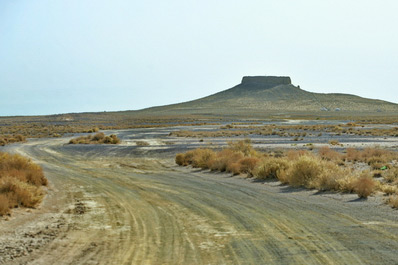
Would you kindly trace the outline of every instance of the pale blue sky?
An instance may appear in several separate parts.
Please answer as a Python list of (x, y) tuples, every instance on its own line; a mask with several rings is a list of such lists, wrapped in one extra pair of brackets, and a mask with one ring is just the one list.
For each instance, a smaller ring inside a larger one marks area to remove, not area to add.
[(326, 93), (334, 92), (356, 94), (361, 96), (398, 102), (397, 84), (398, 72), (398, 36), (396, 28), (398, 24), (398, 1), (388, 0), (373, 1), (361, 0), (342, 1), (296, 0), (267, 1), (263, 0), (212, 0), (127, 1), (111, 0), (0, 0), (0, 115), (25, 115), (96, 111), (130, 110), (191, 100), (221, 91), (239, 83), (243, 75), (290, 75), (293, 83), (308, 91)]

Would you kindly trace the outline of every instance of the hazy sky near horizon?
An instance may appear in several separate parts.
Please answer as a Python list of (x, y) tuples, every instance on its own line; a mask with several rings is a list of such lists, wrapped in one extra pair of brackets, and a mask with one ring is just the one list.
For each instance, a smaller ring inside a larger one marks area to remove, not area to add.
[(0, 0), (0, 115), (28, 115), (76, 112), (129, 110), (181, 102), (203, 97), (237, 85), (245, 75), (269, 75), (290, 76), (294, 84), (308, 91), (322, 93), (346, 93), (398, 103), (397, 83), (398, 73), (398, 36), (396, 28), (398, 24), (398, 2), (393, 0), (372, 1), (364, 0), (341, 1), (291, 0), (272, 1), (262, 0), (222, 0), (214, 1), (175, 0), (163, 1), (107, 0)]

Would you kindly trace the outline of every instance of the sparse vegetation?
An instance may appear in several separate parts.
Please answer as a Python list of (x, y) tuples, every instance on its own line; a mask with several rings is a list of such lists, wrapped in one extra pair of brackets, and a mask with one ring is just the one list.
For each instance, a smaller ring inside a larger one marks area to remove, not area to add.
[(389, 197), (388, 203), (391, 207), (396, 208), (398, 208), (398, 195), (393, 195)]
[(1, 136), (0, 134), (0, 146), (3, 146), (7, 144), (19, 142), (24, 142), (26, 141), (26, 137), (20, 134), (15, 134), (17, 135), (5, 135)]
[(78, 137), (70, 140), (69, 143), (70, 144), (118, 144), (120, 143), (120, 139), (115, 135), (113, 134), (109, 136), (106, 136), (104, 133), (100, 132), (102, 133), (98, 133), (93, 136), (91, 135)]
[(339, 145), (340, 145), (340, 142), (336, 140), (331, 140), (330, 139), (329, 144), (334, 146)]
[(148, 142), (144, 141), (137, 141), (135, 142), (137, 146), (149, 146), (150, 144)]
[(26, 138), (37, 138), (60, 137), (66, 134), (85, 133), (96, 133), (100, 130), (133, 129), (136, 128), (146, 128), (167, 127), (179, 125), (190, 126), (194, 125), (198, 126), (203, 125), (217, 125), (220, 123), (211, 122), (212, 120), (208, 118), (209, 122), (205, 122), (199, 117), (182, 116), (176, 117), (138, 117), (127, 115), (123, 113), (86, 113), (84, 114), (66, 114), (46, 116), (16, 117), (0, 117), (0, 146), (16, 142), (24, 142)]
[[(210, 149), (197, 149), (176, 155), (176, 164), (183, 166), (191, 165), (196, 168), (209, 169), (221, 172), (225, 171), (234, 174), (242, 174), (262, 180), (269, 179), (277, 179), (283, 183), (298, 187), (304, 187), (312, 189), (357, 193), (359, 198), (366, 198), (377, 190), (383, 192), (387, 195), (396, 194), (397, 189), (398, 169), (391, 164), (397, 158), (397, 154), (393, 152), (374, 148), (368, 148), (363, 150), (347, 149), (344, 153), (340, 153), (326, 146), (319, 149), (315, 152), (310, 152), (306, 150), (292, 150), (285, 152), (262, 153), (253, 149), (250, 140), (246, 140), (228, 143), (228, 147), (216, 152)], [(390, 163), (386, 170), (373, 170), (372, 164), (374, 160)], [(352, 166), (356, 163), (362, 163), (361, 165), (368, 166), (368, 170), (362, 170)], [(375, 176), (379, 176), (381, 180), (374, 180)]]
[(26, 207), (33, 208), (40, 202), (44, 194), (41, 187), (47, 185), (47, 181), (40, 166), (35, 164), (29, 160), (19, 155), (15, 155), (4, 153), (0, 153), (0, 215), (8, 214), (12, 208), (21, 207)]
[(375, 188), (375, 181), (373, 180), (368, 172), (363, 172), (359, 178), (355, 181), (354, 188), (355, 192), (357, 193), (360, 198), (366, 198), (372, 194)]

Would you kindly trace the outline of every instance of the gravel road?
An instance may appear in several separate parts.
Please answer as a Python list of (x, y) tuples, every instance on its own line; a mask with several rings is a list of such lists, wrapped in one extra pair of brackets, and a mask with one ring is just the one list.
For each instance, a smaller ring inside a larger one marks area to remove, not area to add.
[[(11, 264), (398, 264), (398, 212), (382, 204), (381, 199), (358, 200), (356, 195), (343, 195), (289, 188), (276, 182), (257, 183), (246, 179), (174, 166), (173, 155), (182, 148), (177, 142), (168, 144), (166, 136), (170, 129), (130, 130), (116, 132), (124, 141), (122, 145), (115, 146), (103, 145), (66, 145), (68, 138), (30, 140), (27, 144), (8, 145), (5, 150), (25, 155), (42, 165), (51, 184), (47, 196), (40, 207), (34, 210), (17, 209), (9, 220), (0, 220), (0, 263)], [(150, 146), (134, 146), (134, 140), (147, 140)]]

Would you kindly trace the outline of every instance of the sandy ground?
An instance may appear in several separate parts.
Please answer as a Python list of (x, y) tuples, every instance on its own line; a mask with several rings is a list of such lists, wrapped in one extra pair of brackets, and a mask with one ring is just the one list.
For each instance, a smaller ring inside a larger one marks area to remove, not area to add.
[[(119, 146), (99, 145), (66, 145), (68, 138), (32, 140), (25, 144), (10, 145), (2, 150), (26, 155), (42, 165), (50, 182), (46, 198), (37, 210), (17, 209), (8, 220), (0, 220), (0, 263), (9, 264), (398, 264), (398, 212), (384, 205), (381, 196), (372, 197), (367, 200), (359, 200), (356, 195), (327, 193), (292, 188), (281, 185), (277, 182), (258, 183), (242, 178), (174, 166), (173, 158), (176, 152), (204, 143), (188, 139), (170, 139), (167, 135), (174, 128), (160, 129), (153, 130), (143, 129), (115, 132), (125, 141)], [(138, 140), (147, 140), (151, 145), (142, 148), (133, 143)]]

